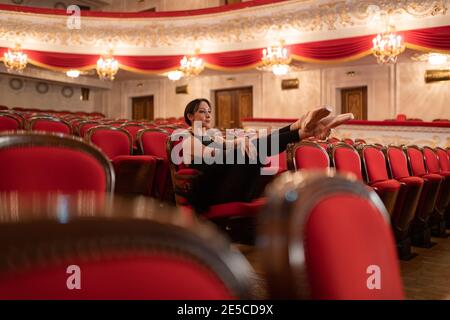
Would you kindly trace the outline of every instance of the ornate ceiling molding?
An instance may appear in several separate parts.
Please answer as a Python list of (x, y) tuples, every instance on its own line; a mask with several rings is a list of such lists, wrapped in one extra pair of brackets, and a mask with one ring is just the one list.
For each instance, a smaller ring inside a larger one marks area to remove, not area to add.
[(449, 14), (448, 10), (449, 0), (410, 1), (406, 0), (387, 1), (383, 0), (333, 1), (316, 1), (294, 0), (290, 1), (226, 12), (192, 17), (146, 18), (137, 19), (81, 17), (81, 29), (75, 30), (67, 29), (67, 16), (0, 11), (0, 47), (13, 46), (18, 40), (25, 49), (92, 54), (103, 54), (111, 46), (117, 55), (176, 55), (182, 53), (192, 53), (195, 48), (201, 48), (203, 53), (209, 53), (258, 48), (282, 38), (289, 44), (348, 37), (380, 32), (380, 25), (369, 26), (374, 17), (389, 10), (393, 11), (392, 18), (398, 30), (444, 25), (448, 25)]

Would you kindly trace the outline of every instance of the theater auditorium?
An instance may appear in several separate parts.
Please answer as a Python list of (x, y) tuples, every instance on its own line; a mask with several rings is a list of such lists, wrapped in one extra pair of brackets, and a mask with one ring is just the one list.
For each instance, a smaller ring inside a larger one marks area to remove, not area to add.
[[(405, 1), (265, 0), (0, 0), (0, 300), (450, 300), (450, 3), (443, 0)], [(243, 162), (228, 163), (228, 156), (241, 155)], [(179, 312), (193, 312), (187, 304)]]

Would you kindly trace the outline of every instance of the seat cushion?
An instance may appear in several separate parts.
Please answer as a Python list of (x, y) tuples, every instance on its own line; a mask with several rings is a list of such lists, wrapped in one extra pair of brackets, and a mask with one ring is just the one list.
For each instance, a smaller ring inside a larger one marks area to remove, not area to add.
[(438, 182), (442, 181), (443, 177), (441, 175), (437, 174), (424, 174), (426, 175), (422, 175), (421, 178), (429, 180), (434, 182)]
[(394, 191), (399, 190), (400, 186), (401, 186), (399, 182), (398, 181), (393, 179), (390, 179), (388, 180), (376, 182), (371, 184), (371, 186), (383, 191)]
[(404, 178), (398, 179), (400, 182), (405, 183), (408, 185), (423, 185), (424, 182), (422, 178), (416, 177), (406, 177)]
[(247, 216), (254, 216), (258, 214), (266, 202), (266, 198), (260, 198), (250, 202), (233, 202), (215, 205), (211, 206), (207, 213), (203, 214), (203, 216), (209, 219), (214, 219), (230, 217)]

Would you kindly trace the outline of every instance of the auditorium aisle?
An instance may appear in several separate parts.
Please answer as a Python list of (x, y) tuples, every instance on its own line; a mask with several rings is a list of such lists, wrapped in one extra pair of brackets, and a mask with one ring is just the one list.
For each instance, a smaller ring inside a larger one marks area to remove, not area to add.
[[(431, 238), (437, 244), (430, 249), (413, 247), (413, 251), (419, 255), (409, 261), (400, 261), (401, 271), (406, 298), (410, 300), (450, 300), (450, 238)], [(268, 299), (267, 287), (264, 278), (264, 272), (256, 248), (252, 246), (239, 244), (234, 244), (246, 257), (252, 265), (256, 273), (255, 277), (256, 281), (254, 292), (257, 299)], [(446, 232), (450, 235), (449, 231)]]

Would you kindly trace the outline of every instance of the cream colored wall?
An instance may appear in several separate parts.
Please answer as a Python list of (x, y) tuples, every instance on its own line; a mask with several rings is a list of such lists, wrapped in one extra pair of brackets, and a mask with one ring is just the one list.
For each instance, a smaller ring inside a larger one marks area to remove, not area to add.
[[(383, 120), (393, 118), (399, 113), (404, 113), (411, 117), (418, 117), (428, 121), (438, 118), (450, 118), (450, 82), (425, 84), (423, 77), (426, 65), (410, 62), (387, 66), (370, 65), (343, 67), (328, 67), (320, 69), (300, 71), (281, 78), (275, 76), (270, 73), (249, 73), (200, 76), (195, 78), (172, 82), (162, 77), (155, 80), (115, 82), (113, 91), (105, 95), (104, 108), (110, 117), (124, 117), (131, 118), (131, 98), (141, 96), (154, 95), (155, 117), (182, 116), (185, 105), (191, 100), (200, 97), (208, 98), (214, 106), (214, 90), (252, 86), (253, 90), (253, 103), (254, 117), (273, 118), (297, 118), (311, 108), (324, 104), (332, 106), (335, 113), (340, 113), (340, 89), (361, 86), (368, 86), (368, 120)], [(291, 90), (281, 90), (281, 79), (299, 78), (299, 89)], [(188, 94), (175, 94), (175, 87), (188, 84)], [(354, 76), (347, 76), (348, 71), (354, 71)]]
[[(367, 66), (336, 67), (330, 67), (322, 70), (322, 80), (323, 88), (321, 92), (322, 96), (322, 103), (335, 107), (335, 112), (340, 113), (341, 107), (341, 99), (340, 90), (346, 88), (367, 86), (368, 119), (373, 120), (383, 120), (392, 116), (394, 111), (394, 107), (391, 101), (391, 96), (393, 93), (391, 90), (391, 75), (392, 71), (390, 66), (369, 65)], [(349, 76), (347, 72), (354, 72), (354, 76)]]
[(445, 118), (450, 119), (450, 81), (444, 81), (425, 84), (424, 77), (425, 70), (428, 68), (427, 63), (403, 63), (397, 65), (397, 77), (399, 85), (397, 99), (398, 113), (406, 114), (409, 117), (419, 118), (430, 121), (439, 118)]
[(89, 101), (80, 101), (81, 92), (81, 88), (73, 86), (70, 87), (74, 90), (73, 96), (69, 98), (64, 97), (61, 93), (63, 86), (56, 84), (49, 83), (49, 89), (47, 93), (41, 94), (36, 91), (36, 86), (37, 82), (29, 79), (24, 79), (24, 85), (22, 89), (18, 90), (12, 90), (10, 87), (9, 82), (11, 78), (7, 76), (0, 76), (0, 105), (5, 105), (9, 107), (22, 107), (44, 109), (79, 111), (93, 112), (94, 111), (101, 111), (102, 101), (102, 94), (95, 90), (90, 90)]

